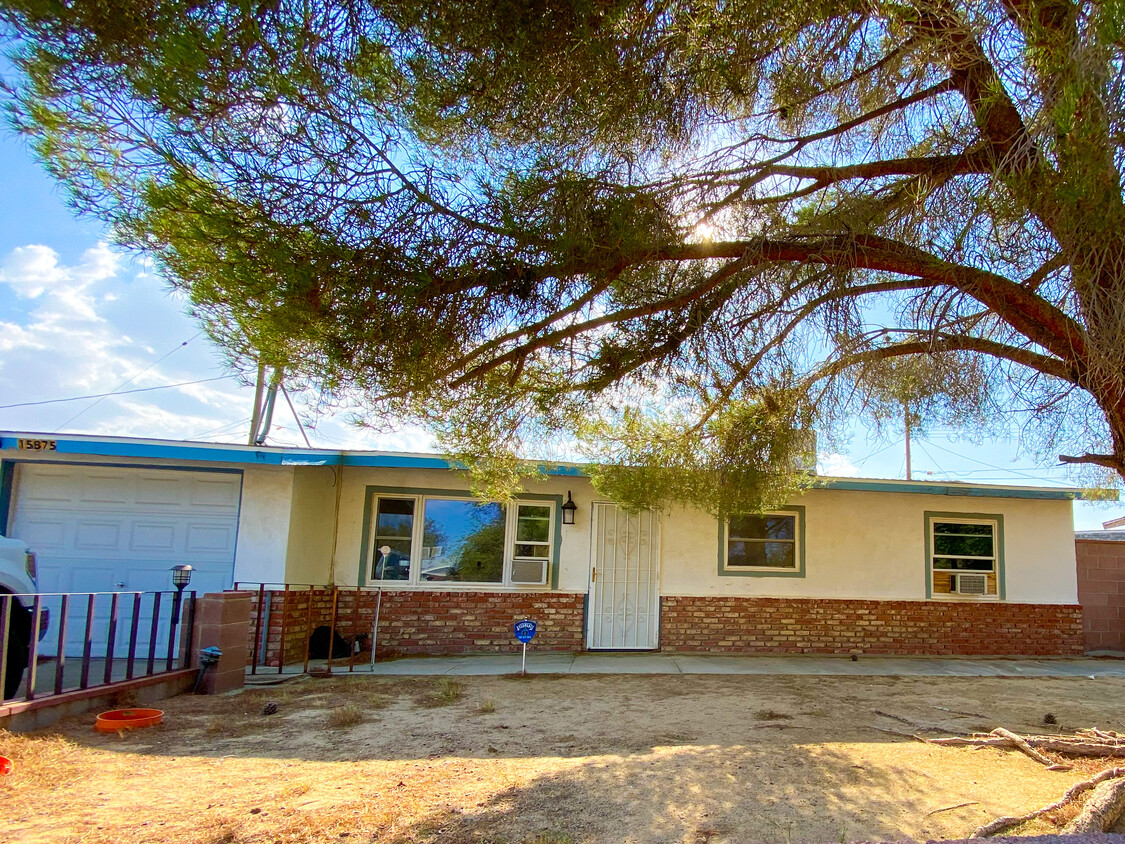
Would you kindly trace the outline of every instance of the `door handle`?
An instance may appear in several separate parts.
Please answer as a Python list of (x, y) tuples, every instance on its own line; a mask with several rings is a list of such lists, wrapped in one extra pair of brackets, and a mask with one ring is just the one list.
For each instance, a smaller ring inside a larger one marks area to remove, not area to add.
[(596, 566), (592, 568), (592, 582), (596, 583), (597, 577), (597, 575)]

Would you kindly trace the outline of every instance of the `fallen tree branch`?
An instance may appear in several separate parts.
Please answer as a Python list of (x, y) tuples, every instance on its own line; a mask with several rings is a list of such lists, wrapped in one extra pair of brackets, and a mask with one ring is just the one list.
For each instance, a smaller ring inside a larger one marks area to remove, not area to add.
[(962, 803), (937, 809), (926, 813), (925, 817), (927, 817), (940, 813), (972, 805), (979, 805), (978, 801), (968, 801)]
[[(1022, 739), (1031, 747), (1036, 749), (1056, 752), (1064, 755), (1108, 758), (1125, 756), (1125, 745), (1116, 742), (1104, 741), (1087, 741), (1080, 739), (1071, 739), (1060, 736), (1026, 736)], [(978, 736), (970, 738), (955, 737), (927, 739), (929, 743), (945, 746), (1002, 747), (1010, 747), (1015, 744), (1010, 738), (990, 734), (990, 736)]]
[(1115, 767), (1103, 771), (1090, 779), (1077, 783), (1068, 790), (1059, 801), (1024, 815), (1020, 816), (1011, 816), (999, 818), (976, 829), (968, 838), (972, 839), (985, 838), (1019, 825), (1062, 807), (1083, 793), (1106, 781), (1125, 776), (1125, 767)]
[(1040, 763), (1048, 767), (1055, 764), (1053, 761), (1037, 751), (1025, 740), (1021, 737), (1004, 728), (997, 728), (992, 731), (992, 735), (1008, 739), (1011, 742), (1019, 749), (1031, 758)]
[[(1065, 834), (1101, 833), (1110, 831), (1125, 809), (1125, 778), (1112, 781), (1106, 781), (1099, 784), (1085, 804), (1082, 811), (1061, 831)], [(1115, 769), (1125, 773), (1125, 769)]]

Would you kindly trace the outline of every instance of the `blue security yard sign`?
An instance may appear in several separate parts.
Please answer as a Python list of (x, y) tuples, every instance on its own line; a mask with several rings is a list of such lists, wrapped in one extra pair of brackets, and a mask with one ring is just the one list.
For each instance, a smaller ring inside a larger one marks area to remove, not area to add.
[(522, 644), (521, 674), (526, 674), (526, 657), (527, 645), (535, 636), (537, 629), (537, 622), (526, 619), (515, 623), (513, 628), (515, 636)]
[(532, 640), (536, 634), (537, 630), (537, 622), (529, 620), (523, 620), (515, 623), (514, 628), (515, 637), (521, 642), (526, 644)]

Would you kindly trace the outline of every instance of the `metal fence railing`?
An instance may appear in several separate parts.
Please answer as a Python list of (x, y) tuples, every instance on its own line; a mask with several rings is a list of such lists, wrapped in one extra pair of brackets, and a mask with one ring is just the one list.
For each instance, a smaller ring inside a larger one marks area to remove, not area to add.
[(271, 672), (283, 673), (287, 666), (301, 665), (304, 672), (308, 672), (310, 660), (325, 660), (324, 669), (331, 673), (336, 667), (350, 671), (370, 660), (380, 602), (380, 590), (374, 587), (348, 587), (286, 583), (235, 582), (234, 589), (251, 593), (250, 641), (249, 673)]
[(183, 640), (190, 634), (194, 621), (196, 592), (168, 591), (144, 592), (41, 593), (26, 595), (0, 595), (0, 676), (3, 680), (3, 698), (7, 701), (31, 700), (80, 689), (87, 689), (186, 668), (190, 663), (190, 643)]

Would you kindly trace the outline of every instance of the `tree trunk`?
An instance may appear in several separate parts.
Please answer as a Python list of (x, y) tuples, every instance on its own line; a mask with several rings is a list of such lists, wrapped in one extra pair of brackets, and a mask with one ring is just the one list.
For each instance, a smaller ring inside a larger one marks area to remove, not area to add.
[(1125, 779), (1117, 779), (1104, 782), (1097, 786), (1085, 804), (1081, 812), (1062, 830), (1063, 834), (1075, 834), (1108, 832), (1114, 825), (1125, 809)]

